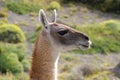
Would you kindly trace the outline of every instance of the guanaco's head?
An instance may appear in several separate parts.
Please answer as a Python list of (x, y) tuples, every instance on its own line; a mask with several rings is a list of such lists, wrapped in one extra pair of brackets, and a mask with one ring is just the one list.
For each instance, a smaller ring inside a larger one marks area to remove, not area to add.
[(59, 50), (68, 51), (66, 50), (71, 50), (79, 48), (80, 49), (86, 49), (90, 47), (91, 43), (91, 40), (90, 42), (89, 37), (81, 32), (79, 32), (73, 29), (66, 25), (62, 24), (56, 22), (56, 20), (57, 14), (55, 9), (54, 11), (54, 15), (52, 19), (54, 19), (50, 22), (47, 20), (49, 19), (47, 19), (45, 14), (43, 10), (41, 9), (39, 13), (39, 19), (41, 22), (43, 26), (42, 31), (43, 32), (46, 34), (52, 45), (59, 49)]

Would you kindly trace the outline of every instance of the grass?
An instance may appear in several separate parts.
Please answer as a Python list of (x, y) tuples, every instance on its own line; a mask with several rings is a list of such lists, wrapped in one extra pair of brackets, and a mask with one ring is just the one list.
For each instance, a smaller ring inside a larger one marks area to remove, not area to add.
[[(67, 53), (63, 53), (61, 56), (58, 66), (59, 71), (59, 75), (58, 76), (59, 80), (95, 80), (93, 79), (102, 80), (109, 80), (107, 76), (109, 74), (115, 74), (110, 72), (111, 71), (104, 70), (102, 69), (106, 69), (104, 63), (100, 64), (104, 66), (101, 67), (96, 65), (99, 65), (96, 63), (97, 64), (93, 63), (89, 63), (84, 65), (84, 62), (83, 64), (81, 60), (78, 55), (68, 53), (67, 55)], [(94, 60), (96, 60), (95, 58)], [(104, 61), (103, 59), (102, 61)]]
[(39, 0), (41, 1), (37, 0), (16, 0), (18, 1), (12, 0), (7, 1), (9, 0), (3, 0), (4, 6), (5, 7), (12, 11), (12, 12), (23, 15), (24, 14), (30, 13), (31, 16), (37, 16), (36, 12), (37, 14), (39, 10), (42, 9), (49, 9), (47, 10), (56, 9), (60, 9), (61, 8), (61, 4), (60, 6), (59, 2), (51, 0), (52, 1), (48, 0), (47, 1)]
[(8, 23), (8, 21), (6, 17), (5, 17), (0, 21), (0, 25), (2, 25), (6, 23)]
[[(76, 77), (83, 77), (79, 74), (75, 75), (73, 75), (71, 71), (73, 69), (71, 68), (77, 65), (75, 64), (79, 64), (82, 62), (79, 62), (79, 57), (73, 58), (75, 57), (74, 54), (70, 54), (64, 53), (61, 55), (61, 58), (59, 62), (59, 66), (58, 64), (59, 70), (58, 79), (61, 80), (83, 80), (81, 79)], [(96, 79), (101, 80), (110, 80), (106, 77), (104, 76), (110, 72), (104, 71), (103, 72), (98, 69), (96, 69), (92, 67), (88, 67), (88, 68), (92, 68), (91, 71), (91, 75), (89, 72), (89, 76), (85, 76), (85, 79), (84, 80), (92, 80)], [(0, 80), (29, 80), (29, 74), (27, 73), (23, 73), (14, 75), (8, 72), (6, 75), (0, 75)], [(78, 71), (76, 67), (75, 69)]]
[(75, 61), (79, 62), (78, 61), (77, 57), (76, 59), (74, 59), (72, 54), (70, 55), (65, 53), (64, 52), (61, 56), (58, 66), (59, 72), (58, 76), (59, 80), (72, 80), (73, 78), (72, 74), (71, 73), (71, 68), (77, 64), (74, 64), (74, 60)]
[(73, 14), (77, 11), (77, 7), (71, 7), (69, 11), (70, 11), (70, 16), (75, 15)]
[(35, 21), (35, 18), (33, 17), (30, 18), (31, 21)]
[(25, 0), (27, 1), (23, 0), (16, 1), (12, 0), (8, 1), (6, 0), (4, 1), (5, 7), (6, 7), (10, 10), (18, 14), (25, 14), (31, 12), (38, 12), (40, 8), (43, 8), (41, 5), (33, 3), (30, 1)]
[(71, 3), (76, 4), (82, 5), (81, 4), (86, 6), (91, 9), (95, 9), (100, 10), (104, 12), (109, 12), (118, 13), (119, 15), (120, 11), (120, 6), (119, 8), (120, 4), (120, 1), (118, 0), (91, 0), (93, 1), (85, 0), (59, 0), (63, 3), (66, 4), (71, 5)]
[(60, 79), (58, 80), (71, 80), (72, 79), (72, 75), (70, 73), (64, 72), (60, 74), (59, 74), (58, 78)]
[(38, 32), (41, 30), (42, 26), (38, 24), (37, 23), (35, 32), (30, 35), (29, 38), (30, 42), (33, 43), (34, 43), (37, 37)]
[(101, 76), (103, 77), (99, 78), (99, 80), (108, 80), (108, 78), (102, 76), (107, 74), (111, 72), (105, 71), (102, 72), (98, 72), (85, 78), (85, 80), (93, 80)]
[(29, 80), (29, 75), (26, 73), (22, 73), (14, 75), (13, 74), (8, 72), (7, 74), (1, 74), (0, 76), (0, 80)]
[(21, 22), (22, 27), (23, 26), (27, 26), (28, 25), (26, 21), (25, 20)]
[(30, 12), (29, 15), (33, 17), (39, 16), (38, 15), (38, 14), (34, 12)]

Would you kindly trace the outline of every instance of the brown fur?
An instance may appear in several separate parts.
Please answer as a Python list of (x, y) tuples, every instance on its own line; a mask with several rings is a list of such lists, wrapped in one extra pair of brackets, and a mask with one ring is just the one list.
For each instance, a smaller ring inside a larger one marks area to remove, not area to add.
[(32, 68), (30, 76), (32, 80), (53, 80), (54, 78), (54, 73), (53, 75), (54, 68), (53, 64), (54, 64), (52, 60), (52, 57), (50, 53), (51, 53), (52, 47), (49, 46), (51, 45), (49, 41), (45, 35), (44, 36), (42, 35), (38, 35), (38, 36), (35, 46), (33, 54), (33, 57)]

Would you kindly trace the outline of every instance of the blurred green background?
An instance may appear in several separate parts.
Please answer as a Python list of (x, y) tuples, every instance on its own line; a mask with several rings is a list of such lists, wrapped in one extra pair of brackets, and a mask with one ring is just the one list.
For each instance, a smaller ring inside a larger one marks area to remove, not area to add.
[[(77, 30), (83, 32), (89, 36), (93, 44), (92, 45), (90, 49), (83, 51), (85, 50), (76, 50), (70, 51), (67, 53), (63, 53), (60, 59), (59, 68), (59, 80), (82, 80), (83, 77), (84, 79), (85, 80), (113, 80), (114, 78), (117, 80), (117, 79), (118, 78), (113, 76), (106, 74), (110, 72), (102, 71), (103, 68), (113, 67), (119, 63), (120, 49), (120, 0), (0, 0), (0, 80), (29, 80), (29, 73), (31, 65), (31, 56), (35, 41), (38, 33), (41, 29), (42, 27), (38, 20), (38, 13), (40, 9), (44, 9), (49, 19), (51, 18), (52, 12), (53, 9), (57, 9), (58, 14), (58, 18), (57, 22), (63, 23), (68, 25)], [(88, 64), (90, 65), (85, 65)]]

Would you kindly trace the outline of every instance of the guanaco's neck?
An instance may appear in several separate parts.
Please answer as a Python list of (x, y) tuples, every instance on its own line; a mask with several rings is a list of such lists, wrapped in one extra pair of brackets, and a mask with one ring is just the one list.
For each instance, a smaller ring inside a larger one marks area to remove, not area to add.
[(57, 67), (57, 60), (59, 59), (55, 58), (57, 59), (53, 59), (53, 54), (52, 56), (53, 52), (53, 49), (49, 40), (45, 38), (47, 37), (44, 35), (40, 36), (42, 35), (39, 35), (36, 42), (33, 54), (32, 64), (31, 75), (30, 73), (31, 80), (57, 80), (57, 69), (56, 71)]

